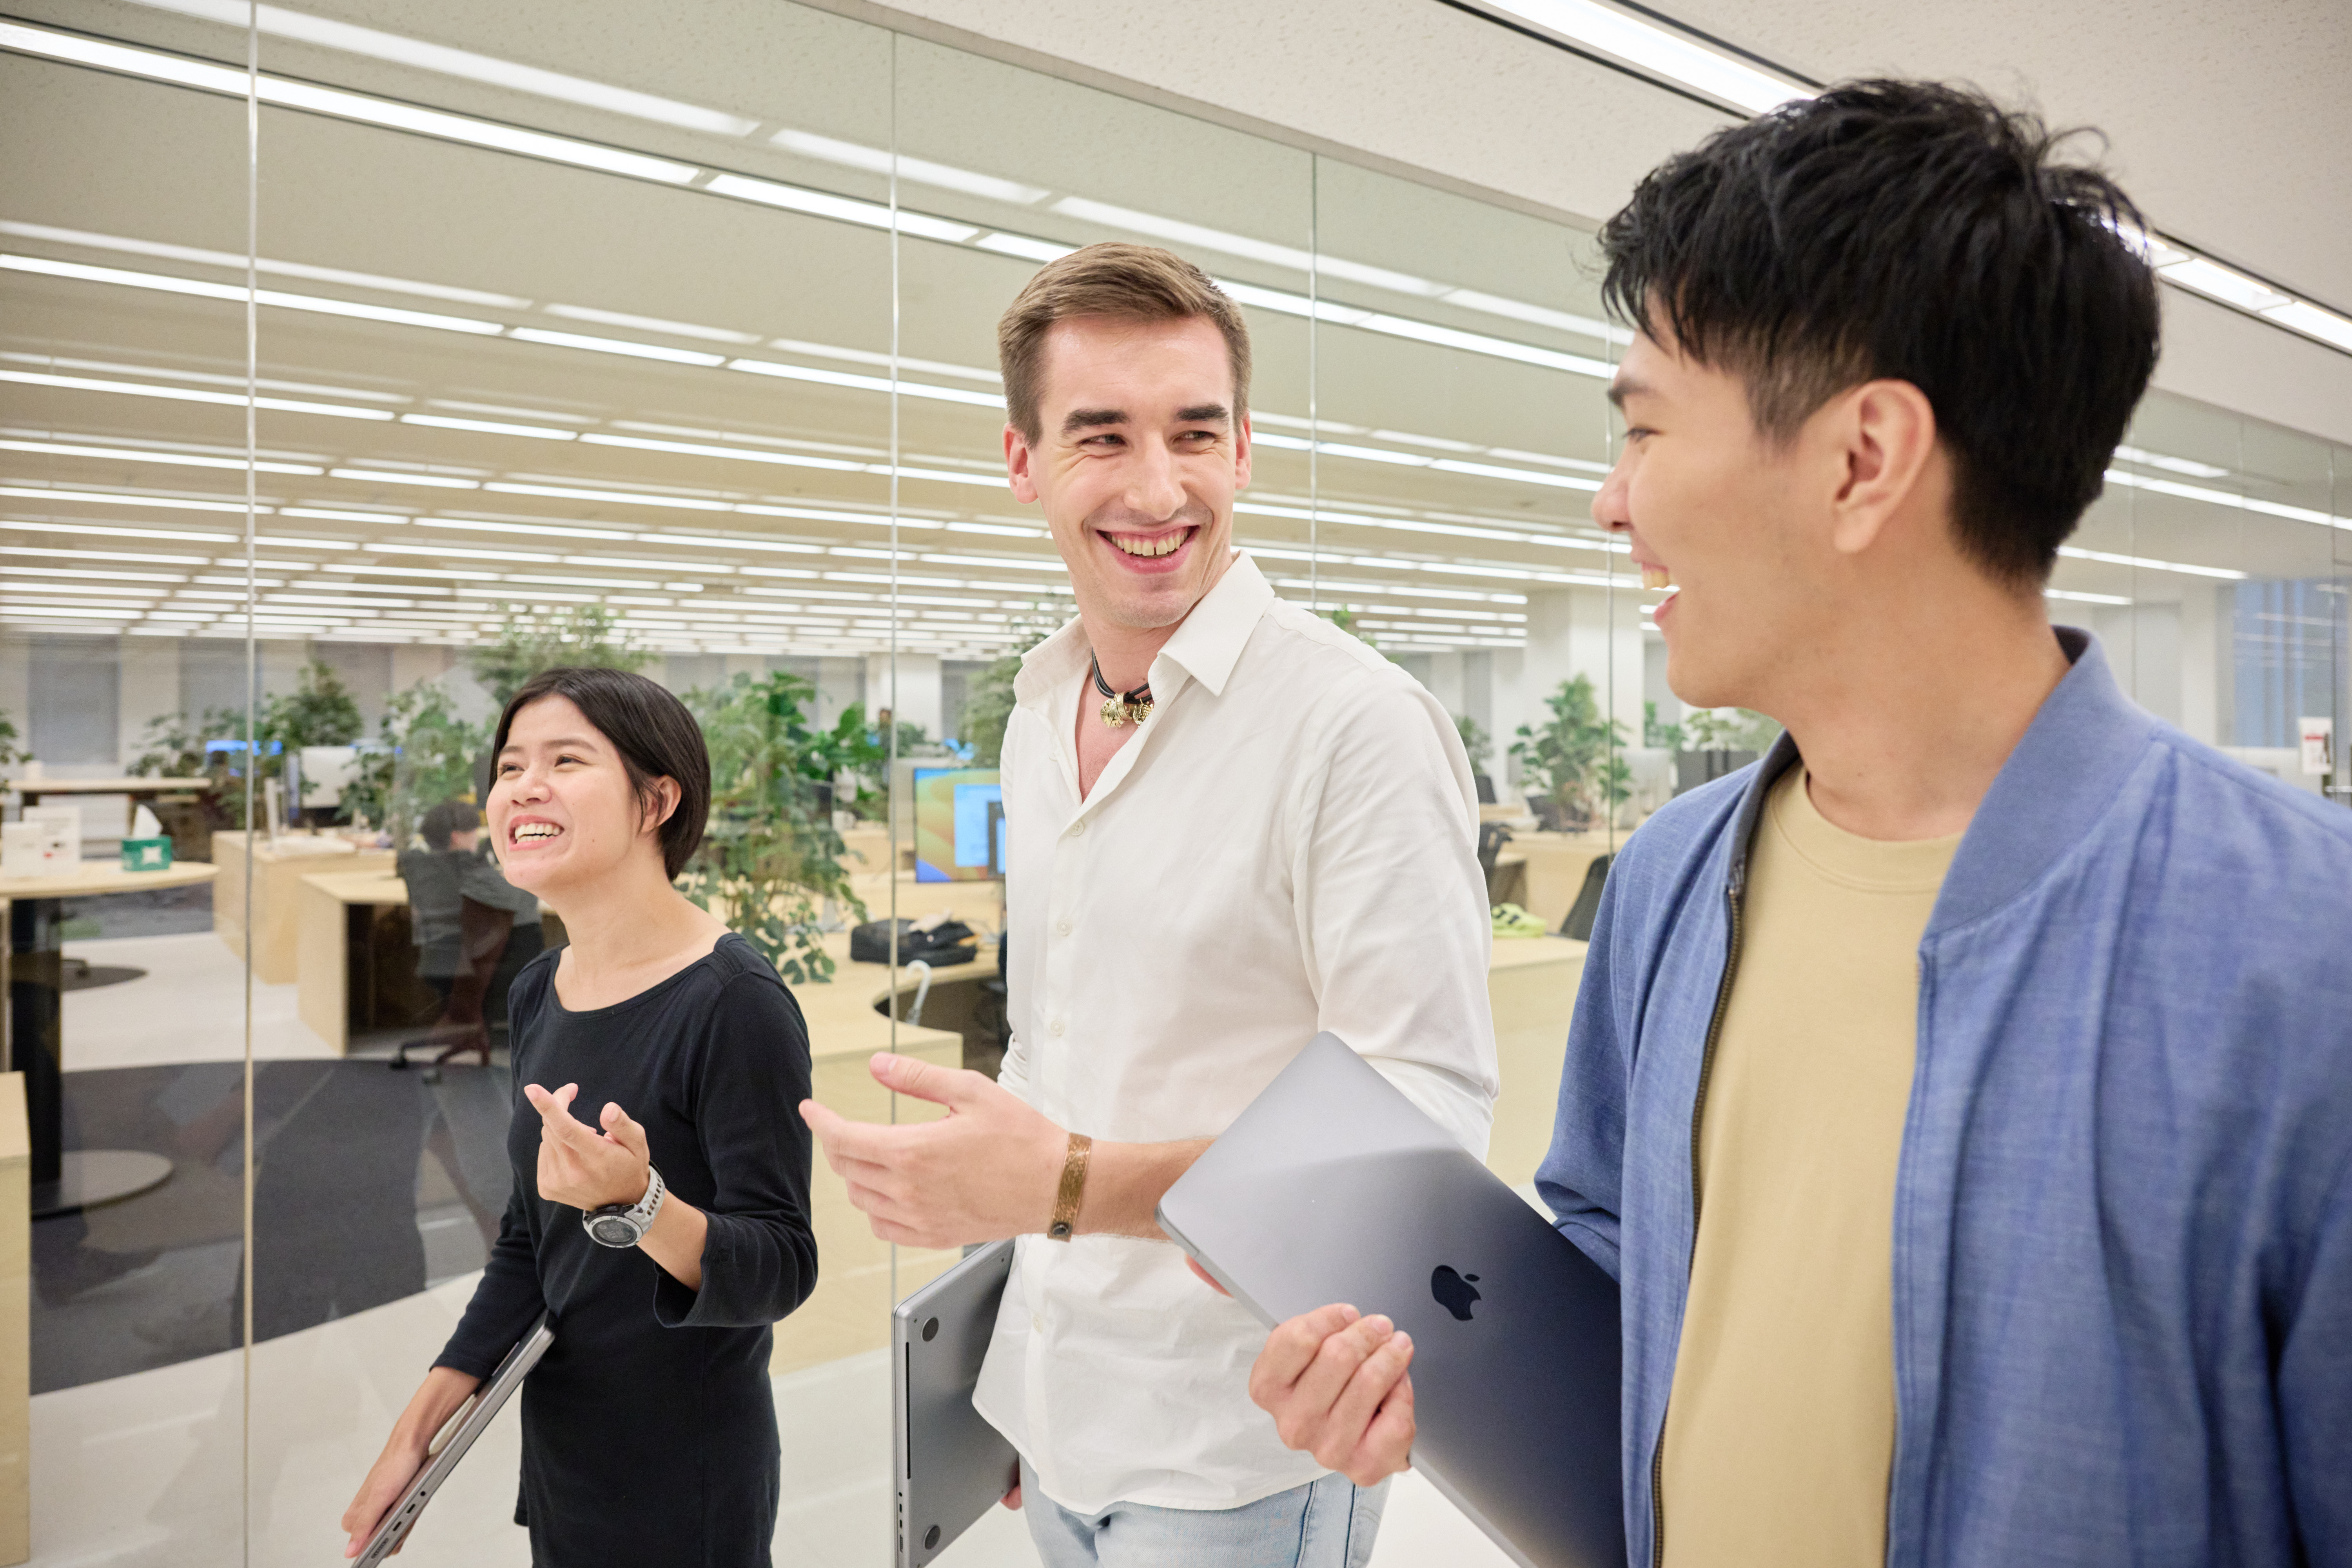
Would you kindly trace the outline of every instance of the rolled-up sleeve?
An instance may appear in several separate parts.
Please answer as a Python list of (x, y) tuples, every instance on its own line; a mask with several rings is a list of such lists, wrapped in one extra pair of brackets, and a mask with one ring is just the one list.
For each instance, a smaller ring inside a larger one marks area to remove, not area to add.
[(1316, 992), (1319, 1026), (1343, 1039), (1451, 1135), (1483, 1160), (1488, 1144), (1498, 1078), (1487, 976), (1492, 935), (1484, 879), (1476, 859), (1476, 804), (1468, 763), (1451, 720), (1424, 690), (1402, 681), (1381, 681), (1344, 706), (1314, 775), (1301, 781), (1301, 826), (1292, 874), (1307, 969)]
[(798, 1105), (811, 1094), (810, 1050), (800, 1009), (781, 983), (761, 974), (740, 974), (727, 983), (714, 1006), (693, 1083), (693, 1121), (716, 1190), (707, 1208), (700, 1288), (689, 1289), (664, 1271), (658, 1274), (655, 1301), (657, 1320), (667, 1327), (761, 1326), (782, 1319), (805, 1300), (815, 1286), (818, 1262), (809, 1212), (813, 1143)]

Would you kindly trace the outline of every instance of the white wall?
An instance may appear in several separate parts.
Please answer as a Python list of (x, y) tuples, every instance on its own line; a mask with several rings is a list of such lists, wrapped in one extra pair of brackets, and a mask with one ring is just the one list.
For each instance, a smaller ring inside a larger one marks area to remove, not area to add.
[(936, 740), (941, 734), (942, 694), (940, 659), (939, 655), (899, 652), (894, 657), (887, 653), (868, 654), (866, 658), (865, 685), (869, 720), (886, 706), (893, 710), (895, 721), (920, 725), (927, 735)]

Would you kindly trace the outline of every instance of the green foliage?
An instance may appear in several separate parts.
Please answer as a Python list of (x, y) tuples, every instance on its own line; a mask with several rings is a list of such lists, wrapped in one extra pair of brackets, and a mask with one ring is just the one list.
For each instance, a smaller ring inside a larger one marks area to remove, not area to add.
[(425, 812), (446, 799), (474, 800), (475, 764), (492, 736), (490, 724), (468, 722), (458, 715), (446, 689), (433, 682), (421, 682), (391, 698), (379, 729), (379, 742), (362, 747), (353, 778), (343, 787), (342, 807), (351, 816), (363, 815), (388, 831), (395, 847), (405, 847)]
[(1643, 746), (1648, 748), (1679, 752), (1685, 749), (1685, 732), (1683, 725), (1661, 722), (1658, 716), (1657, 702), (1645, 700), (1643, 706)]
[(1016, 701), (1013, 687), (1024, 654), (1050, 636), (1054, 628), (1050, 625), (1034, 624), (1021, 628), (1022, 634), (1015, 646), (972, 679), (967, 689), (961, 739), (973, 749), (970, 763), (976, 767), (999, 767), (1003, 736)]
[(1742, 708), (1691, 711), (1682, 723), (1683, 749), (1693, 751), (1727, 750), (1761, 752), (1769, 748), (1780, 732), (1782, 726), (1769, 717)]
[(5, 710), (0, 710), (0, 767), (27, 760), (27, 753), (18, 748), (19, 734), (12, 720)]
[(475, 647), (468, 658), (471, 673), (501, 710), (526, 681), (541, 670), (566, 666), (602, 667), (631, 671), (639, 670), (654, 658), (652, 651), (635, 647), (627, 634), (617, 627), (614, 614), (603, 605), (578, 605), (542, 615), (508, 615), (494, 641)]
[(1454, 723), (1465, 749), (1475, 769), (1483, 769), (1491, 759), (1492, 737), (1470, 714), (1454, 715)]
[(1601, 718), (1591, 678), (1580, 675), (1562, 683), (1546, 701), (1553, 716), (1539, 728), (1520, 725), (1508, 754), (1520, 764), (1521, 777), (1541, 793), (1550, 795), (1571, 816), (1596, 816), (1629, 796), (1632, 781), (1631, 769), (1621, 754), (1627, 739), (1623, 723)]
[(294, 691), (265, 700), (258, 729), (264, 751), (298, 751), (304, 747), (350, 744), (361, 738), (364, 728), (357, 703), (331, 666), (315, 657), (304, 665)]
[(807, 724), (803, 708), (816, 695), (809, 682), (783, 671), (759, 677), (739, 672), (726, 686), (688, 693), (687, 700), (702, 726), (711, 758), (713, 798), (704, 842), (680, 878), (681, 890), (705, 910), (723, 904), (727, 921), (793, 984), (829, 980), (835, 966), (822, 944), (817, 900), (830, 897), (866, 917), (840, 861), (845, 847), (821, 807), (817, 787), (837, 770), (881, 751), (864, 730), (863, 713), (853, 705), (832, 731), (816, 731)]

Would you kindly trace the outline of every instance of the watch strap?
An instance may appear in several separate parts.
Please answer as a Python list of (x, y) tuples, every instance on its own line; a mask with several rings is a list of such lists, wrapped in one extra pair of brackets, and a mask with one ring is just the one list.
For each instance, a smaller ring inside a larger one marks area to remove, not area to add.
[[(649, 1164), (646, 1189), (634, 1205), (607, 1205), (583, 1213), (583, 1224), (592, 1239), (604, 1246), (617, 1247), (634, 1247), (650, 1228), (667, 1195), (666, 1184), (656, 1169)], [(618, 1221), (632, 1232), (626, 1241), (608, 1240), (598, 1229), (599, 1221)]]
[(1067, 1243), (1073, 1238), (1089, 1163), (1092, 1139), (1085, 1134), (1070, 1133), (1055, 1204), (1046, 1234), (1050, 1239)]

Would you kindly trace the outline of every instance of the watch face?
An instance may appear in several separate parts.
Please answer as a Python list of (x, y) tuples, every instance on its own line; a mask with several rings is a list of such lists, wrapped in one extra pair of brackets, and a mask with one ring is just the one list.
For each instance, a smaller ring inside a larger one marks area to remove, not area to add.
[(589, 1232), (593, 1239), (608, 1247), (633, 1247), (638, 1239), (636, 1228), (626, 1220), (617, 1215), (597, 1215), (588, 1222)]

